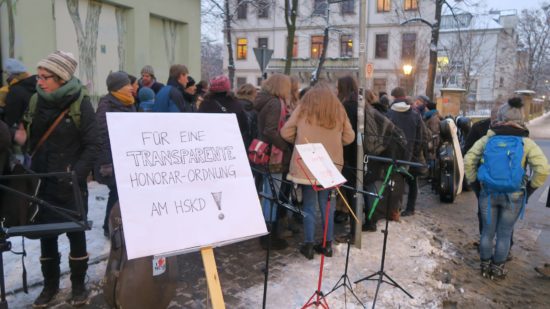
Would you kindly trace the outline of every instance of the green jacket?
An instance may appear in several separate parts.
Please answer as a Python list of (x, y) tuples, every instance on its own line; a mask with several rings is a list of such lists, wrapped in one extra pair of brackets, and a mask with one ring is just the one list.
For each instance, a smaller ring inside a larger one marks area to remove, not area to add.
[[(537, 188), (543, 185), (547, 177), (550, 173), (550, 168), (546, 157), (539, 146), (531, 139), (527, 137), (523, 137), (524, 147), (524, 152), (521, 165), (525, 167), (526, 160), (532, 172), (531, 183), (531, 188)], [(474, 182), (477, 178), (477, 171), (481, 159), (482, 159), (486, 144), (489, 138), (495, 135), (494, 130), (489, 130), (487, 134), (477, 141), (470, 150), (469, 150), (464, 158), (466, 180), (470, 183)]]

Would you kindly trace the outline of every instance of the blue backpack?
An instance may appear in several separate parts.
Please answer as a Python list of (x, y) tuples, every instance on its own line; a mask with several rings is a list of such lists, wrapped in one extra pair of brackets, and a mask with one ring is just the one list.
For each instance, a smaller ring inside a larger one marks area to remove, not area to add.
[[(477, 177), (483, 188), (489, 196), (488, 209), (489, 214), (488, 219), (490, 223), (490, 201), (491, 195), (498, 194), (507, 194), (525, 190), (523, 183), (523, 179), (525, 175), (525, 170), (522, 165), (522, 160), (524, 152), (523, 137), (504, 135), (497, 135), (489, 138), (484, 151), (480, 166), (478, 170)], [(526, 194), (524, 191), (524, 198), (522, 208), (525, 203)]]
[(156, 96), (154, 105), (153, 106), (153, 112), (180, 112), (179, 108), (176, 105), (170, 98), (170, 93), (172, 89), (172, 86), (166, 85), (160, 90)]

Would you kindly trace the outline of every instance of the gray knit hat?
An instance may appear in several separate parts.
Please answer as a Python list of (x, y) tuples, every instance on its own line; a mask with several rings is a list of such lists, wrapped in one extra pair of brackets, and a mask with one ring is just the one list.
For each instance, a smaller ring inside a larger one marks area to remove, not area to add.
[(77, 66), (77, 62), (72, 53), (68, 52), (60, 51), (56, 51), (43, 59), (38, 62), (37, 67), (46, 69), (58, 76), (62, 79), (66, 81), (70, 80), (74, 74)]
[(153, 67), (150, 65), (146, 65), (142, 68), (141, 73), (142, 74), (148, 74), (154, 77), (155, 76)]
[(499, 109), (497, 113), (497, 122), (512, 122), (522, 126), (524, 126), (523, 102), (522, 102), (521, 98), (510, 98), (507, 104), (503, 104)]
[(120, 71), (116, 72), (113, 72), (108, 75), (106, 82), (108, 91), (111, 92), (117, 91), (123, 87), (130, 84), (130, 80), (127, 73), (125, 72)]

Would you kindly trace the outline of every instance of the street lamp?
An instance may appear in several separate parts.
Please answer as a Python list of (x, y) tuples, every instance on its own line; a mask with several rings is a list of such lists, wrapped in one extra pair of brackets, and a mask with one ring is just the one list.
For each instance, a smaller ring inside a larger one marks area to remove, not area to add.
[(403, 72), (405, 76), (406, 84), (406, 90), (408, 95), (411, 95), (412, 93), (412, 80), (411, 75), (413, 68), (414, 67), (410, 64), (407, 64), (403, 65)]

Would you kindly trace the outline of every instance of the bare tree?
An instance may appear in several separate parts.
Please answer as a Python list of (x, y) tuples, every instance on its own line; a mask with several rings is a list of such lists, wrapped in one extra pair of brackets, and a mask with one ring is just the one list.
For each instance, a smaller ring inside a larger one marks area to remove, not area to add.
[(94, 1), (89, 1), (88, 4), (86, 19), (84, 25), (82, 24), (79, 11), (79, 0), (66, 0), (68, 11), (74, 25), (77, 37), (77, 43), (79, 50), (79, 65), (80, 77), (85, 78), (86, 82), (92, 86), (90, 91), (93, 92), (93, 84), (95, 75), (98, 27), (99, 17), (101, 13), (102, 5), (100, 2)]
[(0, 3), (0, 8), (5, 2), (6, 6), (6, 10), (8, 18), (8, 34), (9, 48), (8, 55), (11, 59), (15, 57), (14, 47), (15, 39), (15, 28), (14, 17), (16, 5), (17, 0), (1, 0)]
[[(465, 89), (467, 94), (472, 93), (472, 88), (480, 77), (485, 73), (491, 63), (496, 57), (496, 51), (486, 44), (489, 30), (487, 24), (482, 24), (473, 16), (470, 29), (466, 31), (457, 31), (447, 36), (445, 41), (440, 43), (440, 49), (444, 51), (448, 59), (448, 63), (440, 63), (440, 70), (444, 86), (447, 86), (452, 78), (456, 79), (457, 85)], [(457, 30), (459, 26), (459, 21), (457, 21)], [(463, 16), (472, 16), (466, 14)]]
[(537, 90), (541, 85), (540, 83), (544, 75), (550, 73), (547, 71), (550, 64), (550, 4), (544, 3), (540, 9), (534, 9), (524, 10), (521, 12), (518, 26), (518, 32), (521, 48), (521, 52), (524, 56), (524, 60), (519, 62), (518, 73), (520, 84), (517, 86), (532, 90)]
[(287, 37), (286, 58), (285, 63), (284, 74), (290, 75), (292, 63), (293, 55), (294, 42), (295, 38), (296, 24), (297, 12), (298, 0), (284, 0), (285, 2), (284, 11), (286, 27), (287, 27)]
[(211, 78), (215, 76), (223, 74), (223, 44), (219, 43), (215, 43), (208, 41), (203, 41), (201, 44), (201, 79), (209, 80)]
[(224, 25), (225, 43), (227, 48), (228, 60), (228, 75), (232, 89), (234, 84), (235, 69), (235, 65), (233, 53), (232, 34), (232, 26), (235, 21), (236, 11), (242, 6), (246, 6), (250, 5), (258, 10), (265, 9), (271, 5), (270, 1), (235, 0), (223, 0), (223, 5), (220, 0), (208, 0), (206, 4), (202, 6), (202, 15), (203, 19), (218, 21), (222, 20)]

